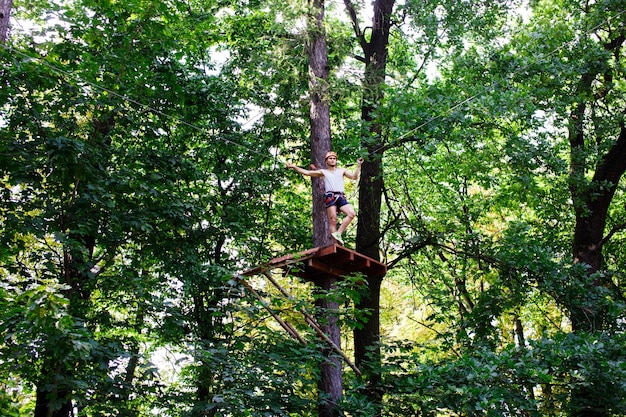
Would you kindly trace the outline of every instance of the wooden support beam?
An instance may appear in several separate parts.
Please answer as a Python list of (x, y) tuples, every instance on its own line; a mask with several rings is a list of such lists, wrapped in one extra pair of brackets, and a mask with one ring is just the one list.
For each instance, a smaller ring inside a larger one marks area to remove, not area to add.
[(234, 276), (233, 278), (240, 283), (261, 302), (262, 305), (270, 314), (281, 326), (287, 333), (304, 345), (308, 344), (297, 331), (290, 323), (286, 322), (276, 313), (256, 290), (242, 277), (238, 276)]
[[(305, 251), (276, 258), (266, 264), (258, 266), (242, 273), (242, 276), (250, 276), (262, 274), (279, 290), (281, 294), (289, 300), (293, 299), (287, 292), (273, 277), (271, 273), (272, 269), (282, 269), (285, 275), (290, 274), (310, 281), (314, 281), (316, 285), (321, 285), (329, 280), (339, 280), (351, 274), (363, 274), (370, 278), (381, 278), (387, 273), (387, 266), (362, 254), (339, 245), (334, 244), (328, 246), (309, 249)], [(303, 306), (299, 308), (308, 325), (360, 376), (361, 372), (340, 348), (323, 330), (314, 317), (309, 314)], [(266, 308), (288, 333), (299, 340), (304, 341), (294, 328), (282, 320), (268, 305)], [(246, 285), (244, 278), (237, 279)], [(255, 291), (251, 287), (246, 286), (251, 291)], [(261, 299), (257, 292), (256, 297)]]
[[(329, 246), (318, 248), (309, 249), (305, 251), (276, 258), (264, 265), (258, 266), (243, 273), (243, 275), (249, 276), (258, 274), (268, 270), (279, 268), (290, 271), (293, 275), (298, 276), (307, 280), (313, 280), (320, 273), (329, 273), (329, 268), (335, 268), (345, 272), (339, 277), (355, 273), (361, 273), (371, 278), (382, 278), (386, 273), (387, 269), (386, 265), (372, 259), (359, 253), (341, 246), (335, 244)], [(330, 272), (333, 276), (337, 276), (337, 272)]]
[[(314, 317), (309, 314), (304, 307), (298, 308), (305, 318), (305, 320), (309, 325), (326, 343), (330, 345), (333, 350), (340, 355), (347, 364), (354, 370), (357, 375), (362, 376), (361, 372), (346, 354), (324, 333)], [(263, 275), (289, 300), (293, 299), (286, 290), (273, 278), (269, 272), (265, 271)]]
[(340, 278), (349, 274), (350, 273), (331, 264), (325, 263), (316, 258), (313, 258), (306, 261), (307, 265), (316, 271), (317, 271), (334, 276)]

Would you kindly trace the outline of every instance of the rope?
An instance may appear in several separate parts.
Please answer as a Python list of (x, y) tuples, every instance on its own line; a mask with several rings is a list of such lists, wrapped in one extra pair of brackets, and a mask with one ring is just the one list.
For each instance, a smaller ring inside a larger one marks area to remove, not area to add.
[(241, 283), (244, 287), (258, 299), (261, 304), (270, 314), (281, 326), (287, 333), (302, 344), (306, 345), (307, 343), (292, 325), (282, 319), (269, 305), (263, 298), (247, 281), (244, 277), (237, 275), (232, 276), (236, 281)]
[[(369, 158), (384, 150), (394, 147), (403, 142), (405, 138), (437, 120), (444, 118), (451, 112), (461, 106), (472, 101), (478, 97), (483, 95), (488, 89), (492, 90), (502, 85), (502, 81), (496, 81), (482, 91), (474, 94), (449, 108), (442, 114), (433, 117), (401, 135), (393, 141), (387, 144), (383, 144), (368, 153)], [(535, 65), (545, 59), (555, 54), (564, 48), (576, 42), (579, 38), (575, 38), (559, 46), (542, 57), (521, 67), (516, 70), (511, 72), (511, 76), (527, 69), (532, 65)], [(620, 17), (626, 10), (622, 10), (614, 16), (609, 17), (605, 20), (583, 33), (587, 35), (600, 28), (605, 23)], [(492, 54), (490, 58), (494, 56)]]
[[(70, 72), (49, 63), (43, 58), (39, 56), (33, 56), (23, 51), (18, 50), (7, 45), (2, 45), (6, 50), (31, 60), (36, 61), (48, 68), (73, 80), (75, 85), (82, 83), (90, 86), (99, 91), (105, 92), (126, 102), (145, 109), (164, 117), (175, 121), (185, 126), (197, 131), (211, 136), (205, 129), (184, 120), (179, 117), (169, 114), (143, 103), (124, 94), (119, 93), (96, 83), (84, 79)], [(267, 155), (241, 143), (222, 137), (217, 137), (217, 139), (225, 143), (234, 145), (243, 148), (252, 153), (266, 157)], [(247, 125), (250, 121), (243, 124)], [(258, 117), (258, 114), (253, 117)]]

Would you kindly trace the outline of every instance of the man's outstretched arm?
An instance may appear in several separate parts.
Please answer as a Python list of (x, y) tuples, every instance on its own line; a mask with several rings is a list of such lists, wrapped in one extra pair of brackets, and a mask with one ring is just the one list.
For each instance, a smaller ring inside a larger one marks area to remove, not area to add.
[(364, 162), (364, 158), (358, 158), (357, 163), (357, 168), (352, 172), (346, 170), (344, 173), (345, 177), (346, 177), (352, 180), (357, 180), (359, 176), (362, 163)]
[(321, 177), (324, 175), (321, 170), (307, 170), (303, 168), (299, 167), (294, 164), (290, 163), (286, 163), (286, 167), (295, 171), (303, 175), (309, 176), (312, 177)]

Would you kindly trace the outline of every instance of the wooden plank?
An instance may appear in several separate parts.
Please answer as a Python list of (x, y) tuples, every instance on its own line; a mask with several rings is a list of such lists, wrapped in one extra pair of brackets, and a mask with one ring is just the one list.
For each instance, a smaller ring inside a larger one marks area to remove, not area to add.
[(325, 273), (336, 277), (340, 277), (345, 276), (349, 274), (349, 272), (342, 269), (326, 263), (316, 258), (311, 259), (307, 260), (307, 266), (319, 272)]
[(338, 253), (338, 251), (340, 247), (338, 245), (334, 244), (329, 246), (319, 248), (315, 255), (318, 257), (325, 257), (334, 254)]
[(339, 245), (334, 244), (329, 246), (318, 248), (314, 248), (294, 254), (290, 254), (275, 258), (265, 264), (243, 272), (242, 275), (247, 276), (255, 275), (270, 270), (279, 268), (283, 269), (290, 268), (296, 268), (299, 264), (305, 267), (301, 270), (289, 271), (294, 275), (309, 279), (317, 273), (330, 273), (335, 277), (339, 273), (343, 274), (342, 276), (357, 272), (372, 277), (381, 277), (385, 275), (387, 270), (386, 265), (359, 253)]

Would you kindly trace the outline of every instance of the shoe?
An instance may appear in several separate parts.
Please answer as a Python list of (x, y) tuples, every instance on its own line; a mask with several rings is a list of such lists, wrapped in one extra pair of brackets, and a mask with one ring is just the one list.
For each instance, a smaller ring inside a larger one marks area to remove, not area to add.
[(338, 232), (334, 232), (330, 234), (334, 239), (342, 245), (344, 244), (343, 240), (340, 233)]

